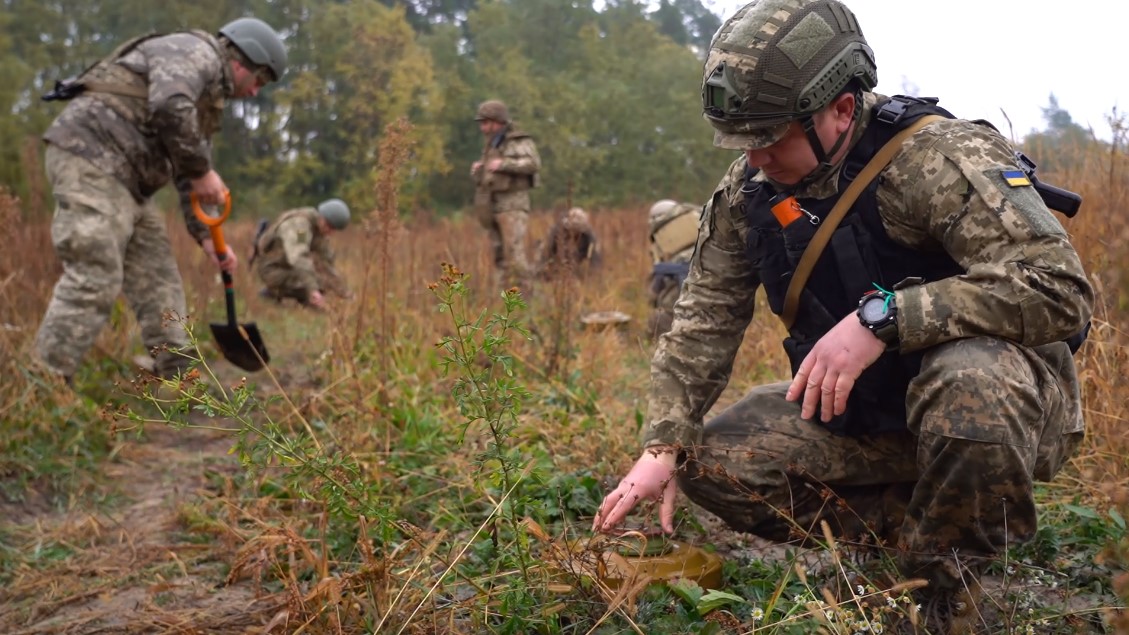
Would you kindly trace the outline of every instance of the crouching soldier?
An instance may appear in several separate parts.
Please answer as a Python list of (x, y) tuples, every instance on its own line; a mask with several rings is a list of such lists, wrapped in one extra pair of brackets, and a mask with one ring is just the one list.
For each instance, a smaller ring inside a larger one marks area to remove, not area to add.
[(573, 207), (553, 225), (541, 248), (539, 256), (539, 274), (546, 279), (552, 279), (564, 274), (583, 276), (599, 264), (600, 256), (597, 246), (597, 240), (587, 213), (581, 207)]
[(342, 230), (349, 224), (350, 212), (346, 204), (337, 198), (323, 201), (317, 208), (306, 207), (283, 212), (274, 223), (267, 226), (256, 239), (252, 263), (264, 285), (261, 295), (280, 301), (290, 297), (306, 307), (325, 308), (325, 294), (331, 291), (345, 297), (347, 292), (341, 279), (334, 267), (334, 256), (327, 239), (333, 232)]

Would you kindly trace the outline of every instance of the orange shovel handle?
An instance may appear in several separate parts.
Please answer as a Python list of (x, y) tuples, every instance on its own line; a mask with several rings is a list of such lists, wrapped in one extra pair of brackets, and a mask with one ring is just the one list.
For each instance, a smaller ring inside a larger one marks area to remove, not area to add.
[(199, 203), (196, 192), (190, 192), (190, 202), (195, 216), (205, 225), (209, 228), (216, 254), (222, 260), (226, 254), (227, 250), (220, 226), (230, 215), (233, 201), (229, 190), (225, 194), (225, 201), (222, 214), (216, 218), (204, 212)]

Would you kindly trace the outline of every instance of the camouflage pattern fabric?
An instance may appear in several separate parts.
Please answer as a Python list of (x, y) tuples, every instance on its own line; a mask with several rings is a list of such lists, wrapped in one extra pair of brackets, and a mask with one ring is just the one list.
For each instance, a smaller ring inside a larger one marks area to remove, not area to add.
[(564, 218), (554, 224), (542, 245), (539, 257), (539, 269), (542, 276), (549, 278), (568, 273), (582, 275), (598, 264), (600, 257), (596, 235), (585, 214), (584, 217)]
[[(671, 275), (659, 275), (652, 273), (648, 293), (653, 311), (648, 320), (648, 335), (653, 338), (657, 338), (669, 330), (673, 322), (673, 314), (674, 306), (681, 294), (681, 279)], [(694, 245), (691, 240), (689, 246), (664, 259), (661, 258), (661, 251), (652, 243), (652, 256), (653, 264), (664, 262), (676, 264), (689, 264), (694, 252)], [(683, 203), (676, 207), (656, 224), (652, 230), (652, 241), (655, 230), (661, 229), (663, 225), (680, 216), (700, 213), (701, 207)]]
[[(1031, 188), (1012, 188), (1001, 178), (1002, 171), (1015, 169), (1010, 144), (989, 128), (960, 119), (933, 122), (911, 137), (879, 178), (877, 197), (880, 216), (892, 241), (923, 250), (944, 250), (966, 270), (966, 274), (896, 290), (898, 328), (902, 352), (927, 351), (920, 374), (907, 395), (909, 438), (902, 447), (903, 461), (866, 460), (853, 452), (860, 439), (842, 439), (826, 461), (803, 456), (800, 465), (819, 482), (858, 486), (839, 463), (849, 463), (873, 480), (862, 485), (913, 483), (900, 497), (907, 507), (898, 542), (919, 552), (906, 557), (909, 570), (931, 570), (943, 583), (943, 552), (955, 549), (975, 555), (995, 553), (1008, 540), (1029, 537), (1035, 522), (1030, 490), (1032, 479), (1050, 479), (1073, 450), (1084, 427), (1076, 371), (1062, 340), (1080, 331), (1093, 312), (1094, 292), (1063, 228)], [(733, 163), (704, 211), (696, 249), (670, 332), (660, 341), (653, 360), (650, 404), (643, 444), (681, 447), (711, 466), (710, 448), (732, 443), (703, 432), (702, 420), (728, 383), (734, 358), (754, 309), (759, 277), (746, 249), (749, 229), (741, 207), (740, 185), (746, 169), (744, 156)], [(740, 406), (718, 417), (723, 429), (748, 429), (736, 436), (755, 440), (763, 452), (789, 456), (795, 443), (821, 448), (819, 423), (797, 423), (799, 405), (783, 401), (782, 390), (750, 392), (757, 405)], [(779, 509), (783, 487), (797, 495), (796, 481), (763, 483), (757, 457), (746, 457), (744, 448), (725, 469), (745, 478)], [(822, 198), (835, 194), (837, 171), (797, 190), (796, 197)], [(732, 504), (758, 514), (755, 498), (731, 491)], [(705, 506), (721, 493), (694, 494), (693, 473), (683, 481), (694, 499)], [(812, 512), (788, 509), (806, 531)], [(868, 94), (861, 122), (868, 122), (875, 97)], [(916, 458), (911, 474), (903, 463)]]
[(809, 534), (820, 536), (819, 521), (826, 520), (844, 541), (874, 544), (877, 538), (897, 548), (905, 574), (929, 579), (934, 587), (959, 588), (962, 567), (952, 554), (956, 548), (968, 567), (1008, 546), (1033, 538), (1037, 523), (1031, 480), (1050, 480), (1083, 437), (1076, 379), (1066, 344), (1056, 343), (1032, 349), (1011, 344), (997, 338), (979, 337), (950, 341), (929, 350), (925, 371), (916, 378), (909, 392), (911, 431), (863, 438), (832, 435), (819, 422), (799, 419), (799, 406), (784, 399), (787, 382), (758, 387), (706, 424), (701, 444), (688, 448), (685, 469), (679, 473), (679, 486), (690, 498), (738, 529), (781, 542), (803, 542)]
[(114, 302), (122, 291), (137, 317), (145, 347), (156, 352), (156, 372), (169, 378), (187, 365), (187, 358), (175, 352), (188, 345), (188, 338), (179, 320), (187, 316), (182, 285), (162, 214), (149, 200), (139, 204), (124, 185), (86, 159), (49, 145), (45, 154), (46, 171), (56, 199), (51, 238), (63, 267), (63, 274), (56, 286), (36, 338), (36, 354), (53, 372), (71, 378), (109, 318)]
[[(488, 139), (481, 158), (482, 166), (473, 176), (476, 184), (475, 199), (475, 213), (480, 223), (489, 233), (496, 266), (512, 282), (520, 281), (530, 274), (530, 265), (526, 255), (525, 238), (530, 208), (529, 189), (538, 185), (541, 160), (531, 136), (507, 126), (497, 137)], [(486, 164), (495, 159), (503, 160), (500, 169), (493, 171), (486, 170)]]
[(344, 286), (334, 267), (335, 258), (326, 235), (320, 232), (318, 220), (320, 216), (316, 208), (308, 207), (285, 211), (263, 234), (258, 241), (259, 254), (255, 261), (257, 274), (271, 296), (278, 298), (292, 298), (307, 304), (310, 293), (316, 291), (342, 290)]
[[(225, 98), (234, 93), (233, 77), (223, 49), (214, 37), (204, 32), (193, 31), (146, 38), (119, 59), (111, 56), (95, 65), (81, 79), (105, 84), (147, 88), (149, 97), (144, 99), (105, 92), (86, 92), (70, 101), (44, 134), (45, 141), (86, 159), (100, 170), (117, 178), (140, 203), (169, 183), (174, 174), (181, 179), (199, 178), (212, 168), (210, 137), (219, 130)], [(207, 237), (206, 228), (185, 211), (190, 233), (199, 241)]]

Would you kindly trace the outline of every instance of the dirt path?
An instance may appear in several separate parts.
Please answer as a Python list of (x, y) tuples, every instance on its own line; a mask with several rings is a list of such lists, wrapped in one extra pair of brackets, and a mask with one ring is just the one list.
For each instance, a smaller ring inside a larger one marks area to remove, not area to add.
[(15, 573), (13, 584), (0, 592), (0, 633), (11, 635), (122, 633), (261, 633), (285, 601), (276, 595), (258, 598), (250, 583), (225, 585), (226, 570), (237, 545), (224, 545), (186, 530), (184, 514), (194, 503), (219, 494), (210, 484), (241, 469), (228, 453), (231, 437), (215, 431), (154, 425), (146, 430), (145, 438), (127, 440), (112, 462), (105, 463), (106, 496), (121, 500), (104, 500), (101, 504), (43, 515), (23, 514), (6, 528), (16, 545), (44, 559), (56, 559), (55, 564)]

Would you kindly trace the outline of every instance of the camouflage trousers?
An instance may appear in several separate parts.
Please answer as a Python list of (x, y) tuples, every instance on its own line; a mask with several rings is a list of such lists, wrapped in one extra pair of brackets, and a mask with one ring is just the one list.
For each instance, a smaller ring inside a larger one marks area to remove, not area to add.
[(526, 239), (528, 220), (528, 214), (524, 211), (507, 211), (493, 214), (493, 223), (487, 227), (499, 284), (507, 286), (524, 283), (530, 274), (530, 268), (526, 253)]
[(79, 157), (48, 144), (45, 154), (45, 167), (57, 203), (51, 229), (53, 244), (63, 267), (36, 338), (36, 354), (53, 371), (66, 377), (71, 377), (107, 322), (119, 293), (123, 293), (138, 319), (144, 346), (156, 355), (156, 372), (169, 377), (187, 365), (187, 359), (176, 352), (189, 344), (181, 320), (186, 316), (184, 291), (162, 215), (150, 200), (139, 204), (121, 182)]
[(1061, 342), (1030, 350), (995, 338), (961, 339), (937, 346), (926, 354), (920, 374), (912, 381), (907, 397), (907, 431), (864, 438), (831, 435), (818, 421), (800, 420), (798, 404), (784, 400), (787, 382), (758, 387), (706, 424), (701, 445), (687, 449), (677, 482), (690, 499), (719, 516), (733, 528), (783, 543), (821, 536), (820, 521), (826, 521), (841, 540), (875, 543), (877, 538), (895, 547), (903, 574), (930, 580), (930, 589), (959, 589), (966, 569), (975, 571), (1006, 547), (1032, 539), (1037, 525), (1032, 481), (1051, 479), (1075, 450), (1083, 435), (1079, 389), (1069, 349)]
[(529, 197), (527, 191), (495, 193), (479, 188), (475, 196), (475, 214), (480, 224), (487, 230), (495, 266), (495, 283), (500, 286), (509, 286), (526, 282), (532, 272), (526, 252), (526, 238), (528, 222)]
[[(258, 276), (264, 285), (265, 294), (277, 300), (289, 298), (296, 300), (303, 305), (308, 304), (310, 293), (314, 290), (308, 288), (306, 283), (307, 277), (289, 266), (281, 264), (267, 264), (263, 263), (256, 268)], [(333, 291), (345, 297), (345, 291), (339, 279), (323, 266), (315, 264), (318, 286), (318, 290), (325, 294)]]

